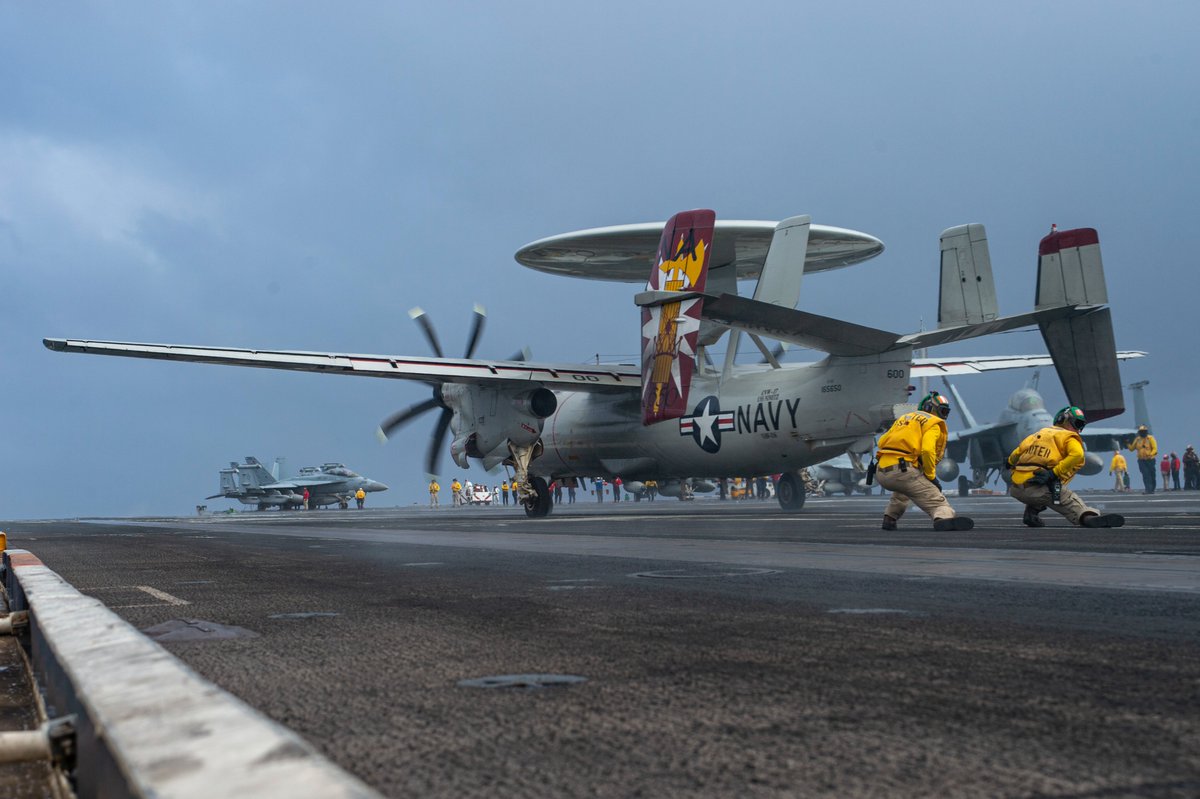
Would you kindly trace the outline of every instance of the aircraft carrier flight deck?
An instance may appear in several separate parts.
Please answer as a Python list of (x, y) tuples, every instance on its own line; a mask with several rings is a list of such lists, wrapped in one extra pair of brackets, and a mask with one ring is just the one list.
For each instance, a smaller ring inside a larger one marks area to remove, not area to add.
[(1127, 517), (1125, 528), (1075, 529), (1050, 513), (1042, 530), (1023, 527), (1019, 504), (1003, 496), (950, 499), (978, 525), (970, 532), (937, 533), (915, 508), (892, 534), (880, 530), (881, 497), (811, 499), (799, 513), (783, 513), (773, 501), (575, 503), (537, 521), (510, 507), (239, 513), (156, 519), (85, 519), (6, 522), (10, 548), (21, 548), (140, 630), (157, 636), (169, 652), (206, 678), (307, 740), (328, 759), (385, 796), (1198, 796), (1200, 787), (1200, 493), (1093, 494), (1084, 500)]

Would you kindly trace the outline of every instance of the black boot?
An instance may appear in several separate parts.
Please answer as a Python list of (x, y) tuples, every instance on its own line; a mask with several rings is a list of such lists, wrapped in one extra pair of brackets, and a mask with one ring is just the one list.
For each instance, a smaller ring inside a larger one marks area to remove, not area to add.
[(1023, 523), (1027, 526), (1035, 528), (1045, 527), (1045, 523), (1038, 516), (1039, 511), (1034, 510), (1032, 507), (1027, 505), (1024, 512), (1023, 519)]
[(1089, 528), (1114, 528), (1123, 526), (1125, 522), (1124, 517), (1118, 514), (1093, 514), (1085, 514), (1081, 519), (1080, 523), (1082, 527)]
[(896, 519), (886, 515), (884, 515), (882, 523), (881, 529), (885, 531), (893, 531), (897, 530), (897, 524)]
[(974, 523), (970, 517), (960, 516), (947, 519), (936, 519), (933, 524), (933, 529), (940, 532), (949, 531), (965, 531), (973, 529)]

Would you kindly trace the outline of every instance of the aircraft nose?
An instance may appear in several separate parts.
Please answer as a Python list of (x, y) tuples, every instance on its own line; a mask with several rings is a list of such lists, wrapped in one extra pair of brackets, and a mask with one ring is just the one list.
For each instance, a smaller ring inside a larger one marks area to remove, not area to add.
[(368, 492), (379, 492), (388, 490), (388, 486), (380, 482), (372, 480), (368, 480), (365, 489)]

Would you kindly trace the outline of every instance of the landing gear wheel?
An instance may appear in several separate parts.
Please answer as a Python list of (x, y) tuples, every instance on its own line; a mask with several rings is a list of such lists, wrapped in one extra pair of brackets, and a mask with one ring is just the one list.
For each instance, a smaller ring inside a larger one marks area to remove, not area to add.
[(965, 475), (958, 478), (958, 495), (961, 497), (965, 497), (969, 496), (969, 482)]
[(531, 475), (529, 479), (537, 496), (523, 505), (528, 518), (542, 518), (549, 515), (553, 506), (552, 498), (546, 482), (543, 478)]
[(803, 483), (794, 473), (783, 473), (776, 486), (776, 496), (781, 507), (785, 510), (798, 510), (803, 507), (805, 500), (805, 491)]

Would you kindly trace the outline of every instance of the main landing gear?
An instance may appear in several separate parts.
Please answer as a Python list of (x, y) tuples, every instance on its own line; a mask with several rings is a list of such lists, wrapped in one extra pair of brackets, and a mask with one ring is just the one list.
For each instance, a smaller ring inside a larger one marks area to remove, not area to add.
[(776, 496), (782, 509), (792, 511), (801, 509), (805, 501), (805, 491), (803, 483), (795, 473), (785, 472), (780, 477), (776, 485)]

